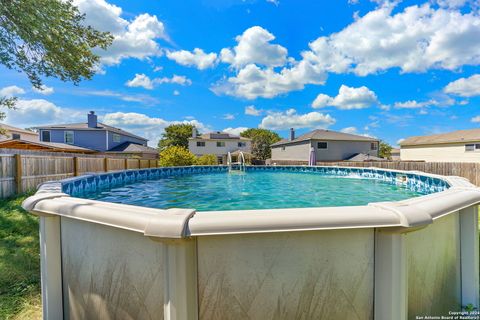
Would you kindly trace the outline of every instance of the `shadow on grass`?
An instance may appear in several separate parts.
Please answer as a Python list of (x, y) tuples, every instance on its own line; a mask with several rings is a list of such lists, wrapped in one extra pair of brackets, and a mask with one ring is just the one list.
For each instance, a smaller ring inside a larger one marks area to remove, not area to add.
[[(21, 208), (21, 203), (27, 196), (22, 196), (14, 198), (0, 200), (0, 319), (13, 319), (20, 313), (26, 313), (25, 308), (31, 307), (39, 310), (40, 284), (40, 270), (38, 224), (38, 218), (28, 213)], [(32, 318), (37, 317), (32, 314)]]

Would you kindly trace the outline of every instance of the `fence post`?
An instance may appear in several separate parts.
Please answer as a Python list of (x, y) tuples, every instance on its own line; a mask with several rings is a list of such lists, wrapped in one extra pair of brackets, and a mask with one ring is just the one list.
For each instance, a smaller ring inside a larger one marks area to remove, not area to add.
[(73, 170), (74, 176), (79, 176), (79, 158), (77, 157), (73, 157)]
[(107, 172), (109, 171), (108, 162), (109, 161), (108, 157), (105, 157), (104, 160), (104, 171)]
[(22, 162), (21, 155), (19, 154), (15, 154), (15, 165), (16, 171), (15, 169), (16, 176), (15, 174), (16, 192), (17, 194), (21, 194), (23, 190), (22, 183)]
[(124, 164), (125, 170), (128, 170), (128, 158), (125, 158), (124, 160)]
[(138, 169), (141, 169), (141, 159), (138, 159)]

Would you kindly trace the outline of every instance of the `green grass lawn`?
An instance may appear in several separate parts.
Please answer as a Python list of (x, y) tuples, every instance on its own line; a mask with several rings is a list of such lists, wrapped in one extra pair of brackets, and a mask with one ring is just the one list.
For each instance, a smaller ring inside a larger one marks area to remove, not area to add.
[(8, 199), (0, 199), (0, 319), (41, 319), (40, 269), (38, 226), (38, 218), (26, 212), (20, 207), (21, 203), (27, 196), (20, 196), (20, 197)]

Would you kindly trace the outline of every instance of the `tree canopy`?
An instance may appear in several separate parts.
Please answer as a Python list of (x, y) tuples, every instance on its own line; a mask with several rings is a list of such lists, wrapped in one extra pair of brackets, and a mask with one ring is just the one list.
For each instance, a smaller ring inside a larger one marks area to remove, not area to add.
[(379, 157), (383, 158), (390, 159), (391, 157), (392, 146), (385, 142), (386, 141), (381, 141), (379, 147)]
[(218, 163), (217, 156), (216, 156), (213, 154), (206, 154), (197, 158), (196, 163), (198, 165), (217, 165)]
[(97, 47), (105, 49), (111, 44), (113, 38), (108, 32), (101, 32), (83, 24), (84, 17), (70, 1), (52, 0), (0, 0), (0, 63), (9, 68), (24, 72), (35, 87), (39, 89), (42, 83), (41, 77), (56, 77), (64, 81), (71, 81), (76, 84), (83, 79), (89, 79), (95, 74), (95, 68), (99, 61), (99, 56), (93, 53), (92, 49)]
[(188, 140), (192, 135), (192, 130), (196, 127), (191, 124), (173, 124), (167, 127), (166, 127), (158, 144), (158, 147), (161, 149), (172, 146), (180, 146), (188, 149)]
[[(0, 0), (0, 63), (10, 69), (25, 73), (34, 87), (41, 89), (43, 77), (54, 77), (64, 81), (70, 81), (77, 85), (82, 79), (91, 79), (99, 62), (100, 57), (91, 50), (97, 48), (105, 49), (113, 42), (113, 36), (107, 32), (100, 32), (84, 24), (84, 17), (73, 4), (71, 0)], [(14, 108), (16, 97), (0, 97), (0, 107)], [(4, 113), (0, 112), (0, 119), (5, 117)]]
[(160, 158), (159, 160), (160, 166), (188, 166), (193, 165), (197, 163), (197, 157), (187, 149), (183, 147), (179, 146), (170, 146), (163, 149), (160, 153)]
[(271, 157), (271, 150), (270, 145), (281, 140), (281, 137), (276, 133), (272, 131), (265, 129), (255, 128), (251, 128), (242, 132), (240, 136), (252, 139), (252, 153), (255, 158), (263, 160), (267, 159)]

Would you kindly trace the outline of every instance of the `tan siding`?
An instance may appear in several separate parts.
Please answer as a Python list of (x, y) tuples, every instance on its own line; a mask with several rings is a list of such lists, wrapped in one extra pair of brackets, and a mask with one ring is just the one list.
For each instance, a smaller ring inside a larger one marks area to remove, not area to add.
[(425, 145), (417, 146), (402, 146), (401, 151), (401, 161), (409, 161), (420, 160), (430, 162), (480, 162), (480, 152), (465, 152), (465, 143), (453, 143), (451, 144)]
[[(189, 139), (189, 150), (194, 154), (198, 156), (209, 154), (220, 156), (226, 155), (229, 152), (233, 152), (239, 150), (246, 152), (251, 153), (251, 141), (247, 140), (234, 139), (214, 140), (209, 140), (198, 138), (200, 139)], [(197, 147), (197, 141), (201, 141), (205, 142), (205, 147)], [(225, 142), (225, 147), (217, 147), (217, 141)], [(245, 142), (246, 146), (242, 148), (238, 147), (238, 142)]]

